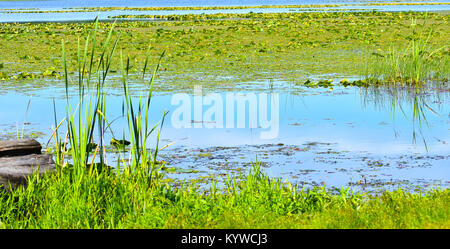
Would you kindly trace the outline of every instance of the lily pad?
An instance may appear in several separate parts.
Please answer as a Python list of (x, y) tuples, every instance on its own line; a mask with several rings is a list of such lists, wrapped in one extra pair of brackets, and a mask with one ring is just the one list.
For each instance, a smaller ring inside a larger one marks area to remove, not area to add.
[(163, 170), (167, 171), (169, 173), (197, 173), (200, 171), (192, 169), (188, 169), (172, 167), (168, 168), (164, 167)]
[(118, 149), (123, 149), (127, 146), (131, 144), (129, 141), (122, 139), (124, 140), (119, 140), (112, 138), (110, 142), (111, 145)]

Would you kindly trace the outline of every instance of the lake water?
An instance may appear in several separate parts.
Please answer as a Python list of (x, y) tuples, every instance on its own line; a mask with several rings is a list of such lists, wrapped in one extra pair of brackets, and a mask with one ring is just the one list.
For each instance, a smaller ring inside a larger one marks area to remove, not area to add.
[[(174, 143), (161, 152), (160, 156), (169, 166), (185, 170), (196, 170), (189, 174), (168, 174), (174, 179), (188, 179), (212, 174), (222, 175), (229, 171), (237, 173), (257, 159), (261, 161), (270, 175), (295, 182), (298, 181), (307, 185), (324, 185), (330, 187), (351, 186), (358, 190), (373, 190), (399, 187), (411, 189), (449, 186), (450, 175), (450, 99), (448, 90), (428, 90), (415, 98), (402, 90), (397, 96), (388, 89), (382, 90), (336, 87), (332, 90), (325, 88), (309, 88), (293, 86), (287, 90), (285, 81), (279, 83), (269, 91), (263, 91), (267, 94), (269, 115), (272, 119), (271, 107), (279, 112), (278, 132), (273, 139), (261, 139), (261, 133), (270, 129), (260, 128), (259, 123), (250, 129), (249, 102), (245, 110), (245, 128), (237, 128), (237, 106), (232, 128), (206, 128), (207, 121), (200, 122), (194, 113), (194, 89), (185, 92), (191, 102), (191, 115), (188, 120), (202, 128), (177, 128), (173, 121), (184, 116), (172, 117), (182, 102), (174, 104), (174, 92), (157, 92), (152, 100), (150, 124), (158, 122), (165, 110), (169, 111), (162, 131), (160, 146)], [(45, 87), (34, 91), (10, 90), (0, 93), (0, 137), (15, 137), (16, 131), (39, 134), (38, 140), (45, 145), (49, 141), (53, 122), (53, 98), (57, 106), (58, 121), (64, 117), (65, 108), (64, 89)], [(120, 90), (110, 89), (107, 116), (114, 121), (112, 127), (116, 137), (122, 138), (123, 127), (127, 127), (125, 118), (121, 117), (123, 99)], [(261, 91), (246, 90), (229, 92), (223, 90), (216, 93), (225, 102), (227, 94), (254, 96), (258, 101), (262, 98)], [(428, 123), (413, 120), (413, 108), (415, 100), (419, 106), (424, 106), (423, 114)], [(117, 158), (117, 154), (111, 153), (108, 157), (112, 165)], [(201, 108), (204, 115), (212, 103)], [(134, 94), (138, 97), (141, 87), (135, 87)], [(202, 97), (213, 92), (203, 89)], [(398, 105), (392, 106), (392, 99), (398, 100)], [(227, 117), (225, 108), (222, 115), (224, 122)], [(107, 133), (107, 142), (112, 137)], [(135, 105), (139, 100), (135, 96)], [(273, 102), (278, 101), (278, 108)], [(30, 106), (27, 112), (28, 101)], [(224, 107), (230, 104), (223, 103)]]
[[(279, 5), (322, 4), (337, 4), (342, 3), (346, 4), (357, 3), (364, 3), (368, 1), (343, 0), (339, 1), (331, 0), (154, 0), (150, 1), (146, 0), (94, 0), (86, 1), (64, 0), (49, 0), (47, 1), (4, 1), (0, 2), (0, 8), (60, 8), (83, 7), (155, 7), (178, 6), (250, 6), (273, 5)], [(433, 1), (425, 1), (428, 2), (447, 2), (444, 0), (435, 0)], [(370, 2), (377, 2), (381, 3), (386, 2), (399, 2), (397, 1), (375, 1)], [(422, 2), (420, 1), (403, 1), (406, 2)]]
[[(319, 10), (313, 10), (293, 8), (260, 8), (240, 9), (206, 10), (145, 11), (116, 10), (97, 12), (78, 12), (56, 13), (19, 13), (22, 11), (31, 11), (35, 10), (44, 11), (54, 11), (67, 10), (68, 8), (91, 7), (155, 7), (178, 6), (250, 6), (273, 5), (300, 5), (323, 4), (358, 4), (354, 6), (345, 6), (325, 8), (325, 11), (358, 11), (356, 10), (369, 11), (373, 10), (382, 11), (445, 11), (450, 10), (450, 4), (440, 5), (427, 5), (427, 3), (441, 3), (447, 1), (434, 1), (420, 2), (424, 5), (394, 5), (368, 6), (366, 1), (337, 1), (315, 0), (291, 1), (287, 0), (279, 1), (257, 1), (253, 0), (237, 1), (176, 1), (174, 0), (170, 1), (164, 0), (156, 1), (134, 0), (130, 1), (108, 0), (80, 1), (64, 0), (51, 0), (49, 1), (0, 1), (0, 22), (45, 22), (50, 21), (54, 22), (67, 21), (87, 21), (92, 20), (98, 16), (100, 20), (113, 20), (109, 17), (120, 15), (158, 15), (181, 14), (192, 14), (237, 13), (261, 12), (266, 13), (293, 12), (302, 12), (321, 11)], [(379, 3), (388, 3), (397, 1), (372, 1)], [(20, 11), (18, 13), (7, 13), (12, 10)]]

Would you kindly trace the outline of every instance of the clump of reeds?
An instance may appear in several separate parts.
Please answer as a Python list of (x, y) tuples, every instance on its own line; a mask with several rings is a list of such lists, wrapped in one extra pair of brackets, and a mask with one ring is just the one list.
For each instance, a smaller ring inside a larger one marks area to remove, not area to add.
[[(55, 110), (55, 127), (53, 132), (55, 143), (56, 163), (63, 167), (69, 165), (65, 158), (67, 149), (70, 145), (71, 164), (72, 171), (75, 176), (83, 177), (87, 173), (92, 174), (93, 171), (100, 171), (104, 168), (108, 168), (106, 160), (106, 147), (105, 134), (108, 130), (115, 140), (115, 135), (106, 116), (107, 105), (106, 80), (114, 54), (116, 50), (120, 35), (113, 40), (114, 23), (111, 28), (99, 51), (97, 51), (100, 46), (97, 41), (98, 23), (97, 18), (93, 32), (89, 33), (83, 49), (78, 39), (77, 63), (78, 67), (77, 78), (78, 102), (75, 108), (71, 98), (71, 79), (68, 71), (66, 54), (63, 40), (62, 46), (66, 95), (66, 118), (57, 124)], [(129, 159), (125, 159), (121, 154), (117, 167), (117, 174), (121, 169), (121, 174), (136, 174), (140, 177), (152, 179), (156, 170), (156, 160), (158, 149), (158, 141), (156, 141), (155, 151), (151, 154), (147, 148), (148, 137), (156, 130), (159, 124), (157, 140), (164, 121), (165, 113), (161, 122), (156, 124), (152, 127), (149, 126), (150, 105), (154, 79), (159, 67), (159, 62), (155, 68), (144, 92), (141, 96), (137, 105), (132, 100), (127, 79), (129, 67), (129, 59), (124, 59), (120, 52), (123, 92), (124, 97), (123, 102), (124, 109), (123, 114), (128, 122), (127, 136), (131, 138)], [(57, 130), (64, 124), (68, 128), (63, 142)], [(148, 61), (148, 53), (142, 73), (144, 78)]]
[(402, 48), (397, 48), (391, 47), (387, 54), (373, 53), (377, 56), (366, 65), (366, 78), (374, 83), (378, 84), (381, 82), (387, 84), (398, 84), (405, 86), (421, 87), (429, 83), (446, 83), (448, 79), (450, 65), (448, 45), (433, 48), (430, 39), (433, 34), (433, 30), (426, 32), (418, 32), (416, 28), (416, 20), (413, 19), (411, 24), (412, 32), (408, 43)]

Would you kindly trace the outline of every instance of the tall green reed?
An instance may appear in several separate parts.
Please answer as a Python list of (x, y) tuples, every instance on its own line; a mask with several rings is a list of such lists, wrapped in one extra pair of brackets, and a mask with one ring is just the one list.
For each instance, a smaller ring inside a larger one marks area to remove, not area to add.
[[(105, 135), (108, 130), (115, 140), (115, 135), (106, 116), (107, 110), (107, 76), (120, 38), (120, 34), (113, 39), (115, 22), (113, 23), (100, 49), (98, 42), (98, 17), (94, 22), (94, 29), (88, 35), (83, 46), (78, 38), (77, 63), (77, 78), (78, 102), (74, 108), (71, 90), (73, 86), (69, 73), (64, 39), (62, 43), (62, 49), (66, 98), (66, 118), (58, 124), (56, 120), (56, 107), (55, 111), (55, 120), (54, 137), (56, 149), (56, 160), (59, 165), (68, 165), (65, 159), (65, 151), (70, 145), (70, 153), (75, 176), (83, 177), (87, 172), (91, 174), (95, 170), (99, 170), (94, 166), (107, 167), (106, 146)], [(131, 138), (130, 159), (126, 160), (120, 155), (120, 164), (117, 170), (121, 167), (126, 174), (140, 174), (140, 177), (147, 177), (152, 178), (152, 174), (157, 168), (155, 167), (158, 148), (159, 135), (166, 113), (162, 116), (162, 121), (149, 128), (150, 105), (153, 89), (154, 80), (164, 53), (163, 52), (147, 85), (148, 89), (145, 89), (145, 97), (140, 96), (137, 108), (133, 103), (128, 83), (129, 58), (127, 61), (127, 67), (123, 66), (123, 56), (121, 52), (120, 57), (121, 61), (123, 92), (126, 109), (124, 113), (128, 122), (128, 134)], [(159, 125), (157, 137), (156, 148), (153, 153), (148, 153), (147, 147), (148, 139)], [(63, 122), (67, 126), (67, 132), (63, 143), (57, 132)], [(143, 71), (144, 80), (146, 68), (148, 64), (148, 53)], [(100, 163), (94, 164), (97, 155)]]
[[(446, 51), (448, 45), (441, 46), (436, 48), (432, 45), (430, 40), (434, 32), (433, 28), (427, 31), (417, 29), (417, 19), (411, 19), (411, 35), (406, 38), (410, 41), (402, 48), (391, 47), (386, 54), (375, 53), (376, 57), (371, 60), (366, 64), (365, 73), (365, 78), (373, 83), (383, 82), (386, 84), (398, 84), (402, 86), (410, 86), (419, 88), (430, 82), (434, 82), (447, 81), (449, 74), (450, 60)], [(426, 18), (422, 26), (425, 27)]]

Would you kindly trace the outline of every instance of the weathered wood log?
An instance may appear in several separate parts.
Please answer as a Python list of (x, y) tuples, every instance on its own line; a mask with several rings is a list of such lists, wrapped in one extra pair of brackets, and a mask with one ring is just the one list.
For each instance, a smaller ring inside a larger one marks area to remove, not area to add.
[(31, 155), (8, 157), (0, 157), (0, 187), (2, 184), (4, 188), (8, 190), (10, 184), (12, 188), (14, 188), (22, 184), (26, 184), (27, 177), (32, 174), (37, 172), (39, 169), (39, 175), (51, 172), (55, 172), (56, 168), (55, 164), (53, 160), (53, 156), (49, 154), (31, 154)]
[(33, 139), (22, 139), (20, 140), (16, 140), (0, 141), (0, 157), (9, 156), (19, 156), (31, 154), (41, 154), (42, 147), (39, 142)]

